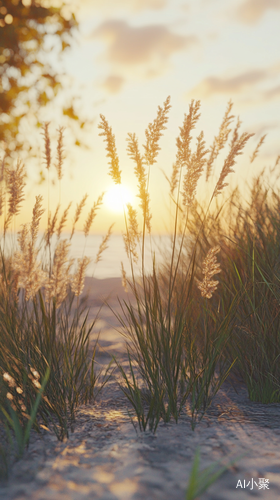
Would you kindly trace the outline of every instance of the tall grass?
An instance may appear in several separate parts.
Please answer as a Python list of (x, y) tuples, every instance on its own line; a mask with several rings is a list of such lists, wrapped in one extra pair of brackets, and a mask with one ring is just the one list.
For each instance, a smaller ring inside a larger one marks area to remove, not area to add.
[[(159, 141), (168, 120), (170, 101), (169, 96), (145, 131), (146, 141), (141, 155), (135, 133), (128, 134), (128, 154), (134, 163), (139, 192), (142, 228), (138, 228), (138, 213), (130, 204), (123, 208), (126, 231), (123, 236), (126, 252), (130, 260), (132, 278), (128, 280), (122, 264), (123, 284), (132, 291), (136, 305), (127, 300), (120, 302), (121, 314), (113, 311), (119, 320), (126, 340), (128, 368), (115, 357), (119, 375), (118, 383), (133, 407), (141, 431), (149, 429), (155, 432), (160, 421), (168, 422), (173, 418), (176, 423), (185, 407), (190, 414), (192, 430), (203, 417), (229, 373), (238, 374), (247, 386), (250, 400), (268, 403), (280, 401), (279, 355), (279, 250), (280, 242), (279, 219), (280, 197), (271, 187), (265, 187), (263, 173), (253, 181), (250, 201), (246, 207), (238, 189), (234, 189), (227, 201), (219, 205), (218, 201), (228, 183), (226, 181), (252, 134), (239, 132), (240, 120), (232, 130), (231, 100), (228, 105), (218, 133), (209, 149), (206, 149), (203, 132), (199, 134), (193, 151), (192, 135), (199, 119), (200, 102), (192, 100), (176, 140), (177, 152), (169, 184), (169, 196), (174, 208), (173, 231), (171, 235), (171, 250), (161, 267), (153, 259), (153, 272), (149, 275), (145, 269), (145, 241), (152, 233), (149, 184), (160, 148)], [(58, 221), (59, 203), (52, 216), (49, 207), (49, 182), (48, 187), (48, 226), (41, 244), (44, 248), (46, 260), (39, 263), (37, 239), (39, 223), (43, 213), (41, 196), (36, 197), (31, 225), (25, 224), (18, 234), (18, 250), (10, 255), (5, 254), (5, 238), (8, 227), (15, 221), (24, 197), (25, 171), (20, 161), (13, 170), (5, 168), (5, 157), (2, 162), (0, 176), (0, 213), (3, 217), (3, 237), (1, 241), (0, 292), (0, 390), (1, 418), (7, 429), (7, 439), (14, 435), (22, 446), (27, 444), (31, 427), (30, 418), (38, 433), (42, 428), (54, 431), (62, 441), (74, 427), (76, 409), (79, 405), (93, 400), (111, 375), (111, 364), (103, 371), (95, 372), (96, 343), (91, 352), (89, 341), (96, 319), (89, 325), (87, 321), (86, 302), (79, 299), (83, 289), (85, 272), (90, 259), (84, 255), (79, 259), (75, 273), (71, 274), (73, 262), (68, 256), (70, 242), (87, 198), (86, 194), (76, 208), (70, 240), (61, 239), (61, 235), (67, 219), (70, 203)], [(99, 129), (106, 143), (110, 166), (109, 174), (118, 185), (122, 180), (114, 133), (102, 114)], [(204, 171), (207, 183), (213, 178), (213, 167), (221, 151), (228, 146), (228, 151), (208, 202), (203, 208), (196, 200), (197, 185)], [(103, 193), (92, 206), (83, 228), (86, 239), (103, 200)], [(59, 128), (57, 149), (57, 174), (61, 184), (63, 157), (63, 129)], [(48, 127), (44, 125), (45, 160), (48, 173), (53, 162)], [(98, 263), (110, 237), (112, 225), (101, 243), (96, 259)], [(253, 163), (264, 140), (263, 135), (251, 157)], [(133, 267), (141, 258), (141, 275), (139, 280)], [(52, 256), (51, 242), (56, 233), (56, 247)], [(40, 382), (45, 373), (49, 373), (47, 383)], [(5, 466), (6, 456), (1, 447), (0, 451)], [(275, 172), (280, 156), (271, 172)]]
[[(203, 257), (211, 246), (220, 245), (220, 284), (212, 300), (208, 302), (209, 313), (214, 319), (228, 310), (230, 305), (238, 294), (239, 298), (233, 317), (233, 326), (227, 342), (223, 349), (223, 357), (230, 364), (236, 360), (233, 371), (247, 386), (249, 399), (265, 403), (280, 402), (280, 384), (279, 361), (280, 352), (279, 321), (279, 246), (280, 242), (279, 227), (279, 194), (275, 188), (278, 175), (273, 181), (273, 188), (270, 184), (270, 180), (263, 170), (259, 176), (253, 179), (248, 200), (246, 205), (237, 187), (232, 191), (226, 202), (216, 207), (216, 211), (207, 215), (205, 208), (197, 205), (188, 224), (191, 242), (197, 239), (197, 253)], [(201, 346), (204, 342), (203, 324), (207, 324), (203, 318), (205, 302), (196, 290), (194, 301), (195, 305), (192, 311), (191, 322), (197, 333), (197, 343)], [(177, 276), (178, 297), (181, 289), (181, 278), (184, 273), (183, 268), (189, 257), (190, 248), (186, 244), (183, 250), (182, 267)], [(167, 263), (161, 277), (164, 282), (169, 271)], [(199, 234), (198, 227), (201, 220), (207, 220)], [(273, 168), (270, 175), (275, 171), (279, 161), (279, 155)], [(196, 273), (200, 273), (201, 267), (198, 262)]]
[[(229, 102), (219, 133), (210, 149), (206, 151), (203, 131), (198, 135), (195, 152), (191, 151), (192, 132), (199, 118), (200, 101), (192, 101), (176, 141), (177, 153), (170, 182), (170, 196), (175, 205), (174, 229), (172, 236), (172, 249), (167, 273), (158, 271), (154, 262), (152, 276), (147, 276), (144, 266), (145, 242), (146, 231), (151, 235), (151, 221), (149, 187), (150, 170), (158, 154), (159, 144), (170, 107), (170, 96), (164, 103), (163, 108), (159, 107), (156, 119), (147, 126), (143, 155), (141, 156), (135, 134), (128, 134), (128, 153), (135, 164), (135, 173), (138, 180), (140, 204), (143, 216), (142, 232), (138, 230), (136, 210), (129, 205), (124, 213), (126, 228), (124, 239), (125, 247), (131, 263), (132, 281), (127, 280), (123, 272), (124, 283), (128, 282), (137, 303), (136, 307), (125, 301), (122, 307), (122, 315), (117, 315), (125, 331), (129, 361), (129, 377), (118, 361), (122, 381), (119, 385), (134, 407), (140, 428), (145, 430), (148, 424), (151, 430), (155, 431), (161, 418), (167, 423), (172, 416), (177, 422), (185, 402), (190, 396), (191, 404), (192, 428), (201, 419), (221, 385), (227, 377), (237, 358), (229, 361), (224, 355), (234, 324), (234, 318), (240, 298), (240, 290), (236, 291), (232, 300), (223, 303), (221, 314), (214, 314), (208, 303), (220, 282), (211, 280), (213, 276), (221, 271), (215, 256), (220, 246), (211, 246), (203, 263), (204, 281), (197, 280), (197, 269), (201, 262), (197, 257), (197, 250), (206, 225), (207, 217), (212, 201), (219, 196), (227, 185), (226, 178), (233, 170), (236, 160), (252, 135), (245, 132), (239, 135), (238, 130), (240, 122), (236, 125), (227, 155), (204, 216), (199, 224), (185, 270), (181, 275), (184, 243), (191, 246), (187, 231), (189, 218), (194, 207), (197, 184), (205, 167), (209, 178), (214, 161), (225, 146), (231, 130), (229, 126), (234, 117), (230, 113), (233, 104)], [(121, 174), (114, 136), (105, 118), (102, 114), (100, 127), (105, 138), (111, 168), (110, 173), (115, 183), (121, 183)], [(137, 261), (137, 242), (141, 242), (140, 249), (142, 258), (141, 295), (134, 274), (133, 263)], [(189, 321), (193, 317), (194, 299), (194, 289), (196, 285), (205, 299), (200, 309), (200, 316), (195, 322)], [(179, 226), (180, 214), (184, 222)]]
[[(63, 440), (74, 427), (76, 410), (80, 405), (93, 401), (111, 375), (111, 364), (104, 370), (97, 371), (95, 360), (98, 342), (92, 347), (89, 342), (91, 333), (98, 316), (90, 323), (88, 322), (87, 297), (79, 300), (84, 287), (84, 278), (87, 266), (91, 259), (84, 256), (78, 259), (78, 264), (74, 273), (70, 272), (75, 260), (68, 257), (70, 241), (60, 238), (67, 219), (69, 205), (58, 221), (59, 204), (53, 217), (48, 210), (48, 226), (41, 243), (44, 247), (44, 261), (39, 262), (37, 239), (40, 220), (43, 213), (42, 204), (42, 196), (36, 196), (31, 225), (24, 224), (17, 236), (18, 248), (9, 255), (5, 251), (5, 238), (7, 229), (18, 213), (24, 197), (25, 176), (24, 165), (18, 162), (15, 169), (7, 169), (3, 158), (1, 173), (0, 215), (4, 215), (3, 228), (4, 232), (1, 243), (0, 282), (0, 418), (5, 424), (10, 440), (15, 437), (19, 445), (21, 456), (28, 441), (31, 428), (54, 431), (59, 440)], [(98, 209), (102, 203), (103, 194), (93, 205), (84, 224), (84, 233), (86, 239)], [(47, 123), (44, 129), (46, 165), (49, 171), (51, 164), (51, 150)], [(60, 128), (57, 150), (58, 166), (58, 178), (61, 179), (63, 132)], [(86, 196), (77, 207), (73, 223), (71, 238), (85, 202)], [(96, 257), (97, 263), (100, 259), (111, 233), (111, 227), (103, 240)], [(51, 251), (51, 241), (56, 234), (56, 242), (54, 256)], [(47, 372), (48, 378), (41, 387), (40, 380)], [(40, 398), (33, 404), (37, 392)]]

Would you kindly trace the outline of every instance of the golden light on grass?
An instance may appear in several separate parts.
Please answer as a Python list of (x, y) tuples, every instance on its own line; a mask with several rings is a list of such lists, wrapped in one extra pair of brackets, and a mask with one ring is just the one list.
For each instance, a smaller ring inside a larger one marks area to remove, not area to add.
[(133, 194), (127, 186), (120, 184), (114, 184), (106, 193), (104, 197), (105, 204), (109, 210), (119, 213), (123, 212), (123, 208), (129, 203), (131, 204), (133, 201)]
[[(241, 120), (230, 130), (232, 102), (229, 102), (221, 127), (208, 151), (202, 131), (191, 149), (192, 135), (199, 117), (200, 101), (192, 100), (176, 141), (177, 153), (169, 183), (171, 200), (175, 206), (172, 252), (160, 270), (153, 254), (153, 275), (148, 275), (145, 266), (145, 230), (151, 234), (151, 219), (149, 181), (159, 149), (159, 143), (170, 106), (169, 96), (145, 131), (146, 142), (142, 156), (135, 134), (128, 134), (128, 156), (133, 160), (138, 186), (137, 196), (122, 181), (114, 134), (103, 114), (99, 128), (103, 130), (110, 167), (109, 174), (115, 184), (93, 202), (84, 222), (83, 231), (86, 240), (103, 203), (112, 212), (124, 214), (126, 232), (122, 234), (126, 253), (131, 265), (132, 280), (128, 280), (121, 262), (122, 283), (127, 292), (127, 284), (136, 301), (136, 308), (130, 299), (119, 301), (122, 313), (118, 313), (104, 301), (123, 328), (115, 330), (125, 337), (128, 357), (123, 365), (113, 356), (120, 373), (120, 387), (134, 409), (132, 424), (137, 421), (141, 431), (156, 431), (160, 420), (177, 422), (186, 405), (193, 431), (202, 419), (235, 363), (237, 372), (247, 386), (249, 399), (265, 403), (279, 403), (279, 321), (279, 293), (270, 287), (279, 281), (279, 193), (271, 192), (276, 203), (271, 208), (266, 185), (262, 191), (263, 173), (253, 179), (252, 200), (248, 210), (239, 205), (237, 187), (231, 194), (228, 212), (220, 216), (225, 203), (216, 206), (217, 212), (210, 212), (210, 204), (228, 186), (227, 179), (252, 134), (239, 132)], [(110, 363), (96, 372), (94, 363), (98, 345), (98, 338), (90, 353), (90, 333), (98, 317), (87, 327), (88, 312), (80, 328), (80, 318), (87, 306), (81, 311), (79, 299), (84, 287), (86, 269), (92, 258), (82, 254), (73, 276), (70, 271), (75, 259), (69, 259), (70, 241), (87, 199), (87, 193), (76, 206), (70, 239), (61, 239), (62, 231), (66, 224), (71, 202), (58, 219), (61, 195), (56, 209), (52, 198), (51, 213), (48, 175), (48, 226), (44, 235), (45, 251), (49, 253), (49, 267), (39, 261), (39, 249), (36, 245), (42, 212), (43, 196), (36, 196), (31, 224), (25, 223), (17, 235), (19, 249), (4, 261), (5, 240), (4, 236), (0, 274), (0, 364), (5, 390), (0, 393), (0, 410), (13, 431), (22, 457), (37, 413), (47, 425), (39, 426), (50, 432), (54, 432), (60, 442), (69, 437), (69, 428), (73, 432), (77, 408), (94, 400), (113, 373)], [(4, 215), (3, 232), (15, 221), (24, 199), (25, 168), (19, 159), (14, 169), (5, 166), (6, 152), (0, 162), (0, 216)], [(206, 172), (206, 183), (212, 176), (215, 162), (224, 146), (229, 148), (211, 197), (204, 210), (196, 200), (197, 185), (202, 173)], [(115, 495), (123, 499), (137, 491), (137, 484), (127, 479), (118, 482), (111, 472), (100, 474), (98, 469), (93, 476)], [(49, 123), (44, 123), (45, 160), (47, 171), (56, 166), (58, 181), (62, 181), (63, 149), (63, 127), (58, 128), (56, 165), (52, 165), (51, 145), (48, 129)], [(98, 263), (107, 247), (113, 228), (111, 224), (99, 247), (94, 264)], [(122, 420), (124, 409), (107, 411), (105, 421)], [(32, 317), (25, 304), (19, 301), (20, 288), (25, 290), (25, 302), (33, 300)], [(75, 295), (77, 306), (72, 325), (67, 322)], [(142, 275), (136, 276), (134, 272), (139, 253), (142, 260)], [(252, 164), (265, 138), (263, 134), (250, 158)], [(3, 405), (11, 406), (17, 420), (11, 420)], [(136, 198), (138, 198), (142, 225), (139, 230)], [(52, 236), (56, 236), (56, 246), (53, 254), (51, 244)], [(83, 455), (86, 451), (82, 443), (76, 450)], [(279, 154), (270, 175), (274, 172), (280, 160)], [(111, 455), (118, 457), (118, 450), (111, 448)], [(220, 282), (212, 279), (221, 272)], [(69, 488), (76, 489), (75, 483), (69, 482)], [(33, 393), (38, 396), (33, 406)], [(192, 286), (195, 281), (200, 293)], [(219, 264), (216, 256), (221, 251)]]

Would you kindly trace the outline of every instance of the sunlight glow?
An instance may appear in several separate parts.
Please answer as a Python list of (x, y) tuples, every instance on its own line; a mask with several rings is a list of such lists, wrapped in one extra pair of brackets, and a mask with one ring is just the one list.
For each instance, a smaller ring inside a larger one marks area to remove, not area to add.
[(124, 206), (128, 203), (132, 204), (133, 196), (130, 190), (125, 186), (120, 184), (116, 184), (109, 189), (104, 196), (104, 200), (106, 205), (109, 210), (116, 212), (122, 212)]

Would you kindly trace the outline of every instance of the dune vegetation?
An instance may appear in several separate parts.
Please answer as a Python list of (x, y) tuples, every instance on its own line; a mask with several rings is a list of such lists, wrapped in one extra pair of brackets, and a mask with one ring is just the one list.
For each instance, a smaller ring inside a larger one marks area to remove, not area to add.
[[(48, 227), (42, 241), (46, 257), (43, 263), (38, 260), (39, 247), (37, 243), (39, 222), (43, 213), (41, 196), (37, 196), (31, 223), (24, 225), (17, 235), (18, 249), (12, 253), (5, 252), (5, 238), (7, 230), (18, 214), (24, 197), (25, 175), (24, 166), (19, 161), (14, 169), (7, 168), (3, 156), (1, 170), (0, 213), (3, 219), (1, 246), (0, 287), (0, 431), (3, 441), (1, 459), (6, 472), (14, 459), (23, 455), (31, 430), (49, 429), (61, 441), (75, 428), (75, 410), (82, 404), (92, 403), (110, 376), (115, 377), (130, 403), (140, 430), (156, 431), (159, 422), (178, 421), (182, 412), (188, 412), (193, 431), (205, 414), (224, 381), (230, 376), (231, 381), (239, 380), (246, 384), (250, 400), (265, 403), (280, 402), (280, 378), (279, 293), (280, 199), (276, 189), (278, 157), (270, 172), (271, 186), (264, 170), (252, 182), (249, 201), (244, 201), (237, 186), (226, 200), (219, 204), (237, 160), (253, 134), (240, 133), (240, 120), (233, 126), (232, 103), (228, 104), (221, 126), (210, 147), (206, 149), (203, 132), (198, 135), (195, 145), (192, 135), (199, 119), (200, 101), (192, 101), (176, 140), (177, 152), (169, 184), (169, 196), (173, 207), (174, 225), (171, 240), (171, 252), (164, 250), (165, 264), (157, 267), (155, 259), (152, 274), (148, 275), (144, 267), (145, 242), (152, 233), (152, 215), (150, 209), (149, 180), (160, 149), (159, 142), (168, 119), (170, 100), (169, 96), (146, 129), (146, 141), (142, 156), (135, 134), (128, 134), (128, 155), (134, 163), (134, 170), (138, 182), (142, 228), (138, 226), (138, 213), (129, 203), (124, 209), (126, 232), (123, 236), (125, 248), (130, 261), (132, 278), (127, 277), (123, 268), (123, 285), (131, 290), (136, 301), (136, 307), (128, 301), (121, 302), (122, 314), (117, 315), (127, 342), (128, 369), (116, 355), (105, 370), (96, 371), (97, 343), (91, 347), (89, 337), (97, 318), (89, 325), (87, 321), (86, 302), (80, 300), (89, 258), (84, 256), (79, 259), (75, 271), (70, 273), (74, 262), (68, 257), (70, 242), (62, 238), (70, 206), (66, 207), (59, 221), (58, 207), (52, 217), (48, 204)], [(117, 185), (122, 183), (121, 174), (114, 134), (105, 117), (100, 115), (100, 135), (104, 137), (109, 163), (109, 174)], [(223, 148), (229, 148), (207, 206), (201, 206), (196, 199), (197, 182), (204, 176), (206, 184), (213, 180), (213, 166)], [(59, 183), (62, 177), (63, 153), (63, 129), (59, 129), (56, 165)], [(86, 239), (103, 198), (102, 194), (90, 210), (83, 229)], [(50, 169), (52, 163), (48, 124), (44, 125), (44, 133), (46, 169)], [(112, 229), (111, 225), (101, 244), (96, 259), (97, 263), (108, 243)], [(86, 195), (76, 209), (71, 237), (86, 201)], [(135, 276), (134, 265), (139, 260), (143, 263), (141, 277)], [(249, 161), (253, 162), (263, 141), (263, 136)], [(55, 252), (52, 256), (51, 241), (56, 238)], [(70, 312), (73, 308), (74, 314), (70, 322)]]

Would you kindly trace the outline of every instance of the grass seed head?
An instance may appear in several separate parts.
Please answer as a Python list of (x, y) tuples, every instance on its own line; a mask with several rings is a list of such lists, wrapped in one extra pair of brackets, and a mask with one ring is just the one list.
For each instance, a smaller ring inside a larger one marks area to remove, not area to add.
[(174, 162), (172, 166), (172, 173), (170, 181), (170, 194), (172, 197), (174, 196), (174, 192), (178, 184), (178, 179), (179, 169), (179, 164), (176, 162)]
[(196, 101), (192, 100), (189, 106), (189, 111), (188, 115), (184, 114), (184, 119), (183, 126), (179, 127), (180, 131), (180, 135), (176, 139), (177, 152), (176, 157), (176, 163), (179, 168), (183, 166), (187, 165), (189, 158), (191, 154), (190, 143), (193, 137), (190, 135), (191, 131), (195, 126), (200, 116), (199, 110), (200, 108), (200, 100)]
[(68, 254), (70, 243), (65, 240), (61, 240), (58, 244), (55, 251), (53, 266), (52, 270), (52, 274), (45, 286), (45, 292), (46, 302), (49, 303), (51, 298), (56, 298), (56, 304), (57, 308), (59, 307), (67, 295), (67, 288), (70, 281), (69, 273), (75, 259), (68, 260)]
[(48, 131), (49, 125), (51, 123), (47, 122), (43, 124), (43, 132), (42, 134), (44, 138), (45, 148), (45, 156), (46, 166), (48, 170), (49, 170), (51, 162), (51, 149), (50, 144), (49, 129)]
[(224, 147), (228, 139), (231, 130), (229, 127), (231, 123), (235, 116), (230, 114), (233, 104), (231, 100), (229, 100), (227, 109), (222, 123), (219, 131), (219, 135), (214, 138), (214, 142), (211, 148), (211, 153), (207, 163), (206, 172), (206, 181), (208, 181), (210, 174), (212, 169), (213, 163), (216, 159), (219, 153)]
[(128, 258), (132, 255), (134, 262), (137, 263), (138, 261), (137, 247), (137, 243), (140, 239), (140, 232), (138, 231), (137, 214), (136, 210), (132, 208), (131, 204), (127, 204), (128, 212), (128, 222), (127, 235), (123, 234), (123, 237), (125, 248)]
[(121, 262), (122, 279), (122, 285), (126, 293), (127, 291), (128, 293), (127, 282), (127, 278), (125, 270), (123, 264), (123, 262)]
[(103, 192), (101, 196), (99, 196), (97, 202), (95, 202), (92, 208), (89, 213), (83, 229), (86, 238), (88, 236), (91, 226), (97, 214), (96, 213), (97, 210), (99, 209), (103, 202), (103, 198), (105, 193)]
[(147, 181), (145, 168), (143, 163), (143, 159), (140, 154), (138, 145), (138, 141), (135, 134), (130, 134), (129, 132), (128, 146), (127, 150), (130, 157), (136, 164), (134, 171), (138, 180), (139, 193), (137, 196), (141, 200), (140, 204), (145, 222), (146, 227), (149, 233), (151, 232), (151, 221), (150, 223), (152, 217), (150, 213), (149, 202), (150, 204), (150, 198), (147, 187)]
[(56, 222), (57, 222), (58, 213), (60, 206), (60, 204), (58, 204), (54, 215), (52, 220), (51, 217), (51, 212), (49, 212), (48, 217), (48, 227), (44, 237), (47, 246), (48, 244), (49, 246), (52, 237), (55, 231)]
[(68, 212), (72, 204), (72, 202), (70, 202), (68, 206), (64, 211), (60, 221), (59, 225), (57, 229), (57, 238), (59, 239), (64, 226), (65, 226), (67, 219)]
[(63, 127), (59, 127), (58, 131), (59, 137), (58, 135), (57, 152), (57, 158), (58, 164), (57, 162), (56, 167), (58, 174), (58, 179), (61, 180), (62, 178), (62, 166), (64, 158), (63, 155), (63, 135), (65, 128)]
[(221, 172), (220, 176), (213, 193), (213, 198), (217, 196), (221, 193), (224, 187), (228, 186), (228, 183), (223, 183), (228, 174), (235, 171), (231, 168), (235, 165), (236, 161), (236, 156), (242, 154), (242, 150), (245, 146), (250, 137), (251, 137), (255, 134), (249, 134), (244, 132), (233, 144), (227, 157), (224, 162), (223, 168)]
[(0, 173), (0, 182), (4, 181), (5, 179), (6, 170), (6, 166), (5, 162), (7, 155), (7, 153), (6, 152), (1, 160)]
[(230, 144), (230, 148), (232, 148), (235, 142), (238, 140), (239, 136), (238, 131), (240, 127), (242, 122), (240, 120), (238, 116), (236, 126), (233, 132), (233, 134), (232, 139)]
[(79, 205), (78, 203), (77, 205), (75, 215), (74, 217), (72, 229), (70, 239), (71, 240), (73, 236), (75, 230), (75, 226), (78, 221), (82, 210), (85, 205), (86, 200), (88, 196), (87, 193), (83, 198)]
[(252, 163), (254, 161), (258, 154), (259, 150), (259, 149), (264, 142), (266, 135), (265, 133), (260, 139), (251, 157), (250, 158), (250, 163)]
[(25, 300), (27, 301), (33, 298), (37, 292), (46, 283), (47, 275), (41, 268), (41, 264), (37, 260), (39, 250), (34, 248), (35, 247), (40, 219), (44, 210), (41, 210), (41, 205), (42, 197), (37, 195), (34, 208), (33, 209), (33, 216), (29, 235), (27, 224), (24, 224), (18, 235), (18, 240), (20, 251), (13, 254), (13, 269), (15, 273), (13, 287), (13, 296), (17, 297), (17, 288), (25, 288)]
[(38, 233), (39, 225), (39, 224), (41, 217), (45, 211), (46, 210), (42, 209), (41, 210), (43, 197), (41, 195), (37, 196), (36, 195), (36, 200), (35, 205), (33, 209), (33, 214), (31, 226), (31, 235), (32, 245), (34, 245), (36, 241)]
[(12, 169), (8, 170), (8, 178), (7, 180), (8, 188), (7, 188), (10, 195), (8, 202), (9, 203), (8, 216), (4, 224), (4, 235), (12, 219), (12, 216), (19, 214), (20, 204), (24, 199), (23, 191), (26, 184), (24, 180), (26, 175), (24, 164), (23, 165), (19, 159), (17, 162), (16, 169)]
[(100, 245), (95, 261), (95, 263), (97, 263), (101, 260), (101, 256), (104, 251), (108, 248), (108, 246), (107, 244), (111, 235), (112, 229), (112, 228), (114, 224), (112, 224), (109, 229), (107, 233), (103, 239)]
[(203, 132), (197, 137), (197, 152), (191, 155), (187, 161), (187, 170), (184, 178), (183, 187), (183, 205), (190, 207), (193, 203), (198, 181), (203, 171), (206, 160), (204, 157), (208, 152), (205, 148), (205, 144)]
[(108, 143), (106, 149), (108, 152), (107, 157), (111, 158), (110, 159), (110, 169), (109, 173), (116, 184), (121, 184), (121, 171), (119, 168), (119, 160), (116, 149), (115, 142), (115, 136), (112, 132), (112, 130), (104, 116), (100, 113), (101, 123), (97, 126), (104, 131), (98, 135), (102, 136), (106, 136), (104, 140)]
[(89, 257), (84, 256), (83, 258), (78, 258), (78, 268), (71, 281), (71, 289), (75, 295), (75, 296), (79, 296), (82, 292), (84, 287), (84, 282), (86, 269), (91, 260)]
[(205, 259), (203, 263), (202, 272), (204, 275), (204, 279), (202, 282), (195, 278), (198, 284), (197, 286), (201, 292), (201, 297), (211, 298), (219, 283), (218, 281), (212, 281), (211, 278), (212, 276), (221, 272), (220, 265), (217, 261), (215, 254), (220, 251), (220, 247), (216, 246), (209, 250)]
[(144, 157), (147, 165), (152, 165), (156, 162), (156, 157), (160, 148), (158, 145), (159, 140), (162, 135), (161, 131), (166, 129), (165, 124), (168, 120), (167, 115), (168, 112), (171, 107), (170, 102), (170, 97), (169, 95), (164, 103), (163, 109), (158, 105), (158, 111), (156, 119), (148, 125), (148, 127), (145, 131), (146, 138), (146, 142), (143, 146), (145, 150)]

